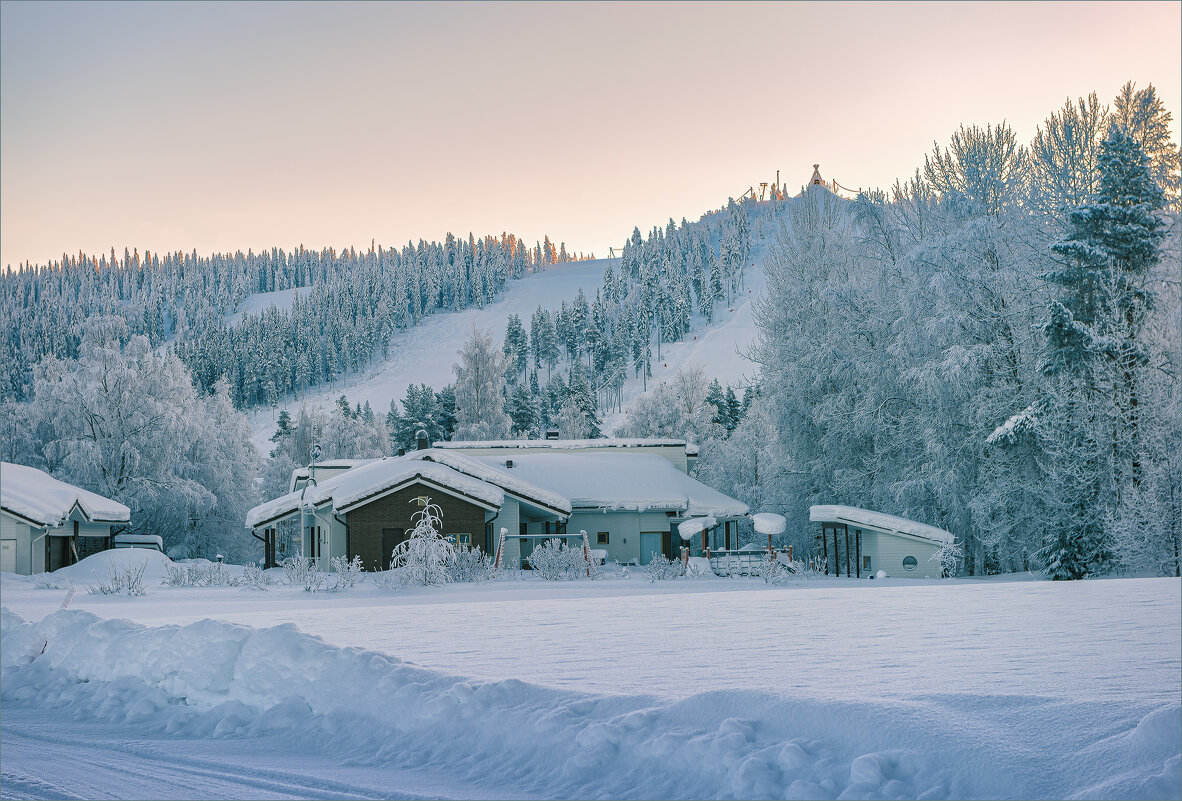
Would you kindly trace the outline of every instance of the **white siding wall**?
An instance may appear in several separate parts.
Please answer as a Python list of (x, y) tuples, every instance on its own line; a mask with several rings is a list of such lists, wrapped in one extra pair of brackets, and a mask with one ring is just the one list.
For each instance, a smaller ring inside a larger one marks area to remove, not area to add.
[(31, 540), (31, 533), (30, 526), (10, 516), (6, 513), (0, 512), (0, 539), (14, 542), (15, 548), (15, 573), (27, 575), (33, 572), (30, 560)]
[[(884, 570), (890, 577), (900, 577), (919, 578), (923, 577), (940, 578), (940, 565), (930, 560), (931, 556), (939, 549), (935, 544), (886, 533), (869, 534), (875, 539), (875, 547), (872, 556), (872, 567), (873, 571)], [(903, 559), (908, 556), (914, 556), (918, 564), (914, 570), (909, 571), (903, 568)], [(863, 553), (867, 553), (866, 545), (868, 532), (863, 529)]]
[[(604, 549), (608, 551), (607, 559), (624, 562), (639, 558), (640, 552), (640, 528), (641, 515), (635, 512), (615, 512), (575, 511), (567, 524), (567, 534), (578, 537), (580, 530), (586, 530), (591, 548)], [(609, 543), (605, 545), (597, 544), (597, 533), (605, 531), (609, 533)]]
[[(492, 521), (493, 535), (489, 549), (491, 556), (495, 559), (497, 549), (499, 545), (500, 531), (501, 527), (507, 529), (506, 546), (506, 558), (508, 555), (508, 548), (511, 540), (515, 548), (516, 561), (510, 561), (509, 564), (518, 564), (520, 559), (519, 535), (521, 518), (519, 501), (507, 495), (505, 500), (496, 518)], [(483, 536), (483, 532), (479, 533)]]

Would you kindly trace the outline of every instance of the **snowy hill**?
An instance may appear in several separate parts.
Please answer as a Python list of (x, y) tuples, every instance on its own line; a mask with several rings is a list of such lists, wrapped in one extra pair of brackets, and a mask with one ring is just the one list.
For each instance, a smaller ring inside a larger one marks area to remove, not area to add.
[[(284, 407), (294, 411), (303, 403), (327, 410), (342, 393), (354, 404), (368, 402), (376, 413), (384, 415), (392, 399), (402, 400), (409, 384), (425, 383), (438, 390), (453, 380), (452, 366), (462, 343), (474, 326), (492, 330), (496, 343), (503, 340), (508, 316), (515, 313), (526, 320), (539, 305), (552, 306), (561, 299), (574, 297), (580, 287), (591, 297), (601, 285), (605, 266), (620, 260), (600, 259), (554, 265), (544, 272), (511, 282), (499, 300), (482, 308), (434, 314), (412, 328), (397, 333), (392, 341), (389, 358), (361, 373), (304, 394), (299, 400), (288, 398)], [(751, 303), (763, 288), (762, 258), (756, 257), (756, 266), (747, 273), (743, 293), (732, 306), (721, 308), (713, 325), (703, 328), (699, 317), (696, 330), (683, 341), (664, 345), (660, 361), (653, 361), (649, 388), (688, 364), (698, 363), (724, 384), (735, 384), (757, 375), (757, 366), (742, 356), (757, 337)], [(269, 438), (275, 431), (276, 412), (263, 408), (249, 414), (254, 432), (253, 442), (263, 454), (270, 450)], [(286, 292), (250, 296), (242, 302), (239, 309), (257, 311), (265, 307), (270, 298), (291, 304)], [(638, 378), (629, 378), (623, 392), (624, 405), (643, 392), (645, 384)], [(603, 429), (610, 432), (619, 422), (620, 414), (604, 416)]]

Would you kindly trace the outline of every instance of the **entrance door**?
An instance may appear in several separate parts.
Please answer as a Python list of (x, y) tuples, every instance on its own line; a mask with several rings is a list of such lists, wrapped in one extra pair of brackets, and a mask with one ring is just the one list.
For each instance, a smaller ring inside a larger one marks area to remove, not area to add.
[(640, 537), (640, 564), (645, 565), (651, 563), (654, 553), (659, 554), (663, 554), (663, 537), (666, 536), (663, 532), (641, 532)]
[(399, 544), (407, 539), (404, 528), (384, 528), (382, 531), (382, 554), (381, 558), (382, 570), (389, 570), (391, 565), (392, 554), (394, 550)]
[(46, 568), (47, 572), (51, 572), (71, 564), (70, 555), (70, 536), (47, 536), (47, 563)]
[(9, 539), (7, 540), (0, 540), (0, 571), (7, 572), (16, 572), (16, 540)]

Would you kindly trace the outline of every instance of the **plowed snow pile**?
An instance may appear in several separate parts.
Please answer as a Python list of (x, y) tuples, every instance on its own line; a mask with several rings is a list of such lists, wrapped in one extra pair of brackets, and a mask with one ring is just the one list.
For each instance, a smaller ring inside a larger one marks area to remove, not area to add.
[[(1055, 585), (1039, 582), (988, 585), (1016, 601), (991, 613), (1023, 637), (1021, 622), (1040, 616), (1028, 600), (1067, 585), (1095, 590), (1072, 598), (1080, 607), (1122, 599), (1143, 624), (1129, 636), (1079, 626), (1078, 660), (1046, 660), (1036, 651), (999, 661), (966, 646), (973, 637), (897, 638), (898, 654), (889, 636), (859, 649), (832, 650), (795, 667), (771, 656), (758, 668), (763, 682), (728, 681), (726, 654), (734, 641), (710, 630), (767, 628), (758, 615), (679, 627), (682, 611), (700, 601), (723, 608), (730, 598), (806, 609), (815, 599), (865, 610), (911, 593), (930, 603), (933, 621), (946, 616), (938, 606), (959, 588), (970, 601), (981, 585), (920, 583), (891, 587), (835, 582), (760, 591), (761, 584), (681, 581), (676, 595), (637, 581), (585, 582), (556, 589), (525, 581), (393, 598), (360, 587), (348, 606), (323, 607), (324, 599), (287, 587), (256, 595), (232, 589), (178, 590), (153, 586), (147, 599), (77, 597), (104, 615), (145, 613), (245, 615), (255, 598), (283, 595), (283, 606), (349, 622), (354, 638), (368, 609), (373, 628), (388, 628), (382, 611), (404, 610), (421, 619), (459, 619), (449, 607), (497, 608), (478, 643), (461, 625), (437, 636), (455, 652), (492, 651), (499, 633), (527, 626), (538, 642), (573, 636), (560, 627), (550, 634), (534, 602), (553, 609), (552, 623), (570, 615), (569, 603), (643, 602), (656, 608), (682, 636), (664, 639), (659, 631), (625, 631), (626, 621), (611, 621), (626, 649), (647, 654), (654, 672), (674, 676), (681, 692), (610, 691), (602, 681), (592, 691), (529, 675), (563, 659), (548, 647), (541, 657), (519, 652), (518, 671), (500, 668), (503, 678), (475, 678), (398, 659), (398, 630), (379, 643), (386, 653), (326, 641), (290, 625), (252, 627), (217, 619), (146, 625), (78, 609), (56, 610), (33, 622), (5, 608), (0, 635), (5, 722), (5, 797), (63, 796), (70, 765), (38, 773), (32, 719), (55, 721), (67, 731), (104, 731), (115, 759), (133, 774), (139, 752), (125, 753), (128, 741), (144, 741), (164, 753), (175, 741), (196, 754), (227, 741), (236, 746), (218, 751), (226, 776), (246, 776), (249, 764), (275, 771), (299, 758), (328, 760), (354, 781), (345, 791), (323, 783), (285, 784), (283, 792), (242, 781), (234, 792), (258, 797), (423, 794), (611, 798), (763, 798), (1178, 797), (1182, 791), (1182, 669), (1179, 662), (1179, 583), (1175, 580), (1132, 580)], [(959, 660), (991, 673), (961, 692), (940, 677), (881, 685), (861, 673), (908, 661), (915, 650), (929, 653), (933, 673)], [(585, 672), (612, 675), (612, 650), (597, 639), (592, 650), (568, 642), (567, 658), (583, 660)], [(4, 603), (23, 606), (40, 591), (6, 577)], [(778, 632), (791, 651), (814, 648), (808, 624)], [(1092, 673), (1107, 662), (1118, 677), (1106, 690)], [(554, 597), (576, 587), (603, 597)], [(407, 636), (408, 652), (423, 653), (423, 641)], [(948, 626), (963, 625), (955, 610), (947, 610)], [(140, 793), (107, 787), (114, 798)], [(755, 647), (742, 658), (761, 660)]]

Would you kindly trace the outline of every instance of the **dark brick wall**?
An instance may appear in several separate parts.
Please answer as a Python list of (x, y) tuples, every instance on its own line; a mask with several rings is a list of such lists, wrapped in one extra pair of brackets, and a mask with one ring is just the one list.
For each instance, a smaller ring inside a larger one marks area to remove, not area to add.
[(96, 553), (109, 549), (111, 541), (110, 537), (84, 537), (80, 536), (76, 540), (79, 560), (83, 559)]
[(468, 533), (472, 535), (472, 546), (482, 548), (484, 543), (485, 510), (479, 506), (456, 498), (429, 487), (415, 484), (350, 511), (344, 516), (349, 530), (348, 557), (360, 556), (365, 570), (380, 570), (382, 566), (382, 529), (405, 529), (408, 534), (414, 526), (411, 516), (422, 507), (412, 502), (417, 496), (427, 495), (442, 511), (442, 531), (446, 534)]

